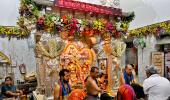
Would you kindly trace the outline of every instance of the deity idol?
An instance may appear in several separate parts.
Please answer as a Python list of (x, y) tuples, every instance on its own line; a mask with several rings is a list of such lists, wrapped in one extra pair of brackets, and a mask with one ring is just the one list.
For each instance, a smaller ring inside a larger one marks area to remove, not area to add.
[(70, 70), (70, 78), (71, 84), (73, 87), (76, 86), (77, 83), (81, 82), (80, 74), (80, 70), (81, 70), (79, 66), (76, 62), (77, 61), (73, 61), (69, 62), (69, 63), (67, 67), (68, 70)]

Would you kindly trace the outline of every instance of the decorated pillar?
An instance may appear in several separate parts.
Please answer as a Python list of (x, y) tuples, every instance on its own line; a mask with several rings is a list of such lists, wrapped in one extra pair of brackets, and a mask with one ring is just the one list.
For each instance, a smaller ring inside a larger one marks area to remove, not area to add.
[(49, 35), (37, 35), (36, 38), (36, 40), (37, 38), (36, 43), (37, 41), (35, 51), (36, 55), (37, 69), (38, 76), (37, 74), (38, 84), (38, 91), (42, 94), (46, 94), (46, 95), (51, 97), (55, 82), (59, 79), (59, 78), (58, 74), (60, 69), (59, 66), (59, 57), (65, 46), (65, 43), (61, 41), (57, 41), (58, 39), (57, 37), (53, 37)]
[(35, 51), (36, 63), (36, 67), (37, 79), (37, 83), (38, 87), (37, 85), (37, 91), (41, 94), (45, 94), (45, 78), (44, 80), (45, 76), (45, 66), (42, 64), (43, 62), (42, 54), (41, 50), (41, 46), (39, 45), (41, 45), (40, 41), (41, 35), (38, 31), (35, 37), (36, 43)]
[(107, 68), (108, 76), (108, 91), (111, 95), (116, 96), (118, 88), (119, 88), (120, 84), (120, 82), (121, 70), (119, 66), (120, 64), (120, 58), (121, 56), (124, 52), (126, 48), (126, 44), (120, 40), (115, 39), (117, 40), (111, 39), (113, 40), (106, 40), (104, 46), (103, 45), (104, 50), (107, 55), (108, 61), (108, 70)]

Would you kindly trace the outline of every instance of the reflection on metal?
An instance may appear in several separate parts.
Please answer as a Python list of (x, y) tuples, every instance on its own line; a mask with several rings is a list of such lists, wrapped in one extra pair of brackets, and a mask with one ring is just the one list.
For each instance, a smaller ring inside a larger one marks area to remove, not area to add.
[(113, 2), (115, 6), (120, 6), (120, 0), (114, 0)]
[(120, 0), (100, 0), (101, 5), (106, 6), (118, 8), (120, 5)]
[(12, 63), (11, 59), (9, 59), (7, 55), (6, 55), (0, 51), (0, 66), (1, 64), (0, 71), (1, 72), (0, 79), (6, 78), (4, 77), (9, 76), (11, 76), (13, 79), (14, 77), (13, 69), (11, 65)]
[(34, 0), (36, 3), (42, 5), (47, 6), (51, 6), (49, 7), (53, 6), (53, 1), (51, 0)]
[(9, 56), (7, 56), (3, 53), (0, 51), (0, 63), (3, 63), (12, 64), (12, 61), (7, 57)]
[(120, 58), (125, 51), (126, 49), (126, 44), (120, 40), (113, 40), (111, 41), (112, 55), (119, 58)]

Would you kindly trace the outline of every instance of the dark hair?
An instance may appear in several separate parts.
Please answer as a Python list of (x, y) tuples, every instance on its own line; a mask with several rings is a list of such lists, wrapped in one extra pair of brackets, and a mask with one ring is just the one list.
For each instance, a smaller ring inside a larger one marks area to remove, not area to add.
[(101, 96), (100, 100), (113, 100), (115, 98), (111, 96), (106, 93), (102, 93), (104, 94), (101, 94)]
[(98, 70), (100, 69), (97, 67), (93, 67), (95, 66), (91, 67), (90, 73), (91, 72), (95, 72), (96, 68)]
[(131, 84), (131, 85), (134, 90), (134, 91), (136, 95), (137, 100), (138, 99), (143, 98), (145, 98), (145, 96), (144, 92), (143, 87), (138, 84), (134, 83)]
[(8, 78), (11, 82), (12, 80), (12, 78), (8, 76), (8, 77), (5, 78), (5, 80), (6, 82)]
[(62, 77), (63, 76), (64, 77), (65, 76), (65, 72), (69, 72), (69, 70), (67, 69), (63, 69), (59, 72), (59, 76)]
[(104, 75), (106, 80), (108, 77), (108, 75), (103, 73), (100, 73), (99, 78), (103, 77)]
[(126, 69), (128, 65), (126, 65), (125, 68)]
[(104, 73), (100, 73), (99, 76), (99, 78), (103, 77), (105, 74)]
[(131, 68), (135, 68), (135, 65), (133, 64), (129, 64), (133, 67)]

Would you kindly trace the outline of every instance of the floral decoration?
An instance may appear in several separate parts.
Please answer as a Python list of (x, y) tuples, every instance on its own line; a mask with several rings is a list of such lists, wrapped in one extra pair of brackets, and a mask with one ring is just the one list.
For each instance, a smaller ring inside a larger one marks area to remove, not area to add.
[(163, 34), (167, 34), (168, 33), (169, 35), (170, 31), (170, 21), (164, 21), (166, 22), (162, 22), (154, 24), (140, 28), (132, 30), (131, 29), (128, 33), (129, 37), (141, 37), (149, 35), (147, 34), (152, 34), (158, 37)]
[(65, 39), (68, 39), (70, 37), (75, 38), (84, 37), (88, 38), (94, 35), (101, 35), (102, 37), (103, 38), (109, 34), (115, 38), (120, 38), (125, 35), (129, 37), (141, 37), (145, 36), (149, 34), (154, 34), (155, 36), (159, 36), (164, 33), (170, 33), (170, 21), (167, 21), (159, 23), (154, 24), (140, 28), (132, 30), (130, 30), (126, 35), (130, 23), (134, 18), (135, 17), (134, 12), (130, 13), (129, 14), (125, 16), (117, 17), (116, 23), (109, 22), (109, 21), (104, 19), (100, 19), (92, 21), (88, 21), (74, 18), (72, 18), (69, 16), (64, 16), (60, 17), (56, 15), (51, 13), (47, 13), (44, 15), (40, 15), (40, 11), (42, 7), (37, 5), (33, 0), (21, 0), (21, 5), (19, 10), (20, 16), (18, 19), (17, 26), (13, 27), (10, 27), (0, 26), (0, 36), (5, 37), (5, 36), (9, 37), (26, 38), (28, 37), (31, 31), (31, 28), (28, 28), (32, 25), (35, 25), (36, 23), (36, 27), (37, 31), (44, 31), (48, 32), (52, 34), (60, 34), (65, 36)]
[(79, 38), (84, 41), (88, 40), (86, 39), (95, 35), (101, 35), (102, 39), (103, 39), (109, 35), (110, 35), (116, 38), (119, 38), (124, 35), (123, 34), (127, 32), (129, 24), (132, 20), (135, 17), (131, 14), (126, 17), (122, 17), (121, 19), (122, 19), (120, 27), (121, 27), (121, 30), (118, 30), (115, 22), (109, 22), (109, 20), (103, 19), (99, 19), (91, 21), (84, 20), (80, 19), (77, 19), (73, 17), (67, 16), (62, 16), (60, 17), (55, 14), (51, 13), (47, 13), (43, 15), (39, 13), (41, 12), (42, 6), (37, 5), (34, 1), (35, 0), (21, 0), (21, 5), (19, 10), (20, 16), (18, 20), (17, 25), (16, 27), (6, 27), (8, 28), (2, 27), (0, 29), (0, 35), (2, 36), (6, 36), (10, 37), (12, 36), (26, 38), (28, 37), (31, 31), (33, 26), (36, 26), (37, 31), (44, 31), (53, 34), (60, 34), (63, 39), (72, 39)]

